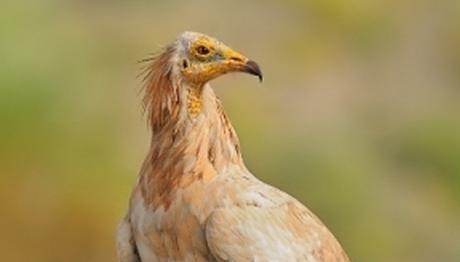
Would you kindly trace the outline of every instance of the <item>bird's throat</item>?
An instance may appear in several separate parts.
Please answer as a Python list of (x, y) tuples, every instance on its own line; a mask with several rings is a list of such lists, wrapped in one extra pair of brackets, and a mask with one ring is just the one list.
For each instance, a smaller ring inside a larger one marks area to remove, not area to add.
[(194, 116), (201, 112), (202, 108), (202, 95), (203, 87), (189, 87), (188, 89), (187, 102), (187, 109), (190, 115)]

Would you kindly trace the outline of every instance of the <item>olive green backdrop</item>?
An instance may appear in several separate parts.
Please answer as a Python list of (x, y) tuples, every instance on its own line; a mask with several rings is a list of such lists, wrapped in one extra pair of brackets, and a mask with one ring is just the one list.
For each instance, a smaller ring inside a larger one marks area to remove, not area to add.
[(225, 76), (212, 83), (220, 97), (240, 137), (243, 153), (249, 169), (260, 178), (296, 196), (322, 218), (339, 239), (354, 261), (460, 261), (460, 6), (458, 1), (315, 0), (255, 1), (5, 1), (0, 11), (0, 261), (115, 261), (114, 237), (116, 225), (126, 210), (129, 194), (148, 146), (149, 134), (141, 112), (137, 61), (171, 41), (181, 32), (187, 30), (200, 31), (216, 37), (259, 63), (265, 73), (265, 83), (259, 84), (255, 78), (242, 74)]

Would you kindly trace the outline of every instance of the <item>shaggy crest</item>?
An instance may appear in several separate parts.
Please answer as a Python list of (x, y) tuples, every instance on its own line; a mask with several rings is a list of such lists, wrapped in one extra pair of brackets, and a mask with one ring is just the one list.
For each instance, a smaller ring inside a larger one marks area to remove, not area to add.
[(170, 115), (173, 105), (179, 103), (179, 97), (178, 90), (174, 87), (172, 77), (172, 67), (170, 61), (175, 50), (172, 45), (165, 48), (164, 51), (156, 55), (139, 61), (146, 64), (142, 74), (144, 83), (142, 88), (144, 93), (142, 101), (143, 109), (148, 121), (149, 125), (151, 125), (153, 133), (157, 131), (166, 123), (167, 119)]

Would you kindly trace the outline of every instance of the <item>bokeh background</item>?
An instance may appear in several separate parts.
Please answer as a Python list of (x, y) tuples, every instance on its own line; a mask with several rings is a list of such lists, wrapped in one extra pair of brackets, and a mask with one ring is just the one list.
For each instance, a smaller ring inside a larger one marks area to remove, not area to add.
[(0, 261), (115, 261), (115, 228), (126, 209), (129, 194), (148, 146), (149, 132), (141, 113), (137, 61), (171, 41), (181, 32), (187, 30), (200, 31), (214, 36), (260, 63), (265, 73), (265, 82), (261, 85), (253, 78), (242, 74), (225, 76), (213, 83), (239, 135), (247, 165), (258, 177), (298, 197), (323, 219), (339, 239), (354, 261), (460, 261), (460, 2), (456, 0), (434, 1), (339, 0), (229, 1), (5, 1), (0, 10)]

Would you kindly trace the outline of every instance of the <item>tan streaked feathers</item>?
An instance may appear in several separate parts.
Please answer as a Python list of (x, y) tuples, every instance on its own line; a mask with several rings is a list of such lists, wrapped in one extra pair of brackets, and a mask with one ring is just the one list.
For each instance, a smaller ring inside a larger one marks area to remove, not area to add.
[(174, 46), (167, 46), (164, 51), (157, 55), (146, 58), (140, 61), (147, 63), (143, 73), (144, 74), (143, 81), (144, 83), (143, 88), (144, 96), (142, 100), (144, 111), (151, 126), (154, 132), (158, 130), (165, 122), (167, 117), (168, 117), (173, 103), (177, 103), (178, 102), (173, 85), (171, 81), (171, 69), (170, 60), (174, 50)]

